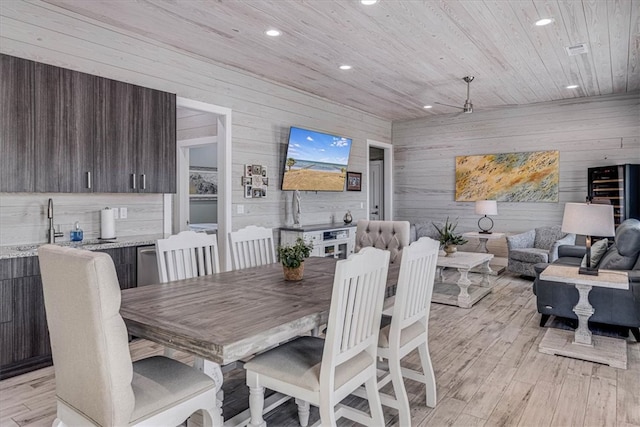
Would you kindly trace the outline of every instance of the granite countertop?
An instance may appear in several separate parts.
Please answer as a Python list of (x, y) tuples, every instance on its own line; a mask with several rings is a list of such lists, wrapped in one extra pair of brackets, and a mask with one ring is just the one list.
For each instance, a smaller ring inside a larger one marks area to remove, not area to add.
[[(137, 246), (151, 245), (155, 244), (156, 240), (164, 238), (164, 234), (155, 234), (153, 235), (145, 235), (125, 237), (119, 237), (112, 241), (102, 241), (98, 239), (89, 239), (78, 242), (71, 242), (69, 241), (56, 243), (57, 245), (64, 246), (74, 247), (87, 250), (98, 250)], [(39, 243), (37, 244), (29, 244), (6, 246), (0, 246), (0, 259), (16, 258), (25, 257), (36, 256), (38, 247), (46, 243)]]

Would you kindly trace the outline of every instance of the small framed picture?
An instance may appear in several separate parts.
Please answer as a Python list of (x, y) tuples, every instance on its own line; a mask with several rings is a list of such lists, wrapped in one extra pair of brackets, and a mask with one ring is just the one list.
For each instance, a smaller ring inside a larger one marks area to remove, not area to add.
[(248, 176), (244, 176), (243, 178), (242, 176), (242, 185), (246, 186), (247, 185), (251, 185), (252, 183), (252, 177)]
[(262, 177), (267, 177), (267, 168), (263, 166), (262, 169), (262, 174), (261, 172)]
[(252, 198), (253, 189), (251, 185), (246, 185), (245, 188), (245, 192), (244, 197), (247, 198)]
[(348, 170), (346, 174), (347, 184), (347, 191), (361, 191), (361, 181), (362, 173), (354, 172), (348, 172)]
[(268, 182), (268, 178), (264, 177), (262, 179), (262, 184), (263, 186), (267, 186), (269, 185)]
[(260, 188), (253, 188), (252, 191), (252, 198), (261, 198), (262, 196), (262, 189)]
[(251, 185), (255, 187), (260, 187), (262, 184), (262, 177), (258, 175), (254, 175), (252, 178), (252, 180)]
[(260, 189), (261, 191), (261, 197), (263, 197), (263, 198), (267, 196), (267, 187), (265, 186)]
[(252, 176), (252, 169), (253, 165), (245, 165), (245, 169), (244, 176), (248, 177)]
[(262, 166), (260, 165), (252, 165), (252, 175), (257, 176), (261, 176), (262, 174)]

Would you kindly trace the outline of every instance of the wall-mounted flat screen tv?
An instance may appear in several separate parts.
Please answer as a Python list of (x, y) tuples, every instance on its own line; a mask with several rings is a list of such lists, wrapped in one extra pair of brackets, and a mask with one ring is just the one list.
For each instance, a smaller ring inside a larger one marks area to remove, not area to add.
[(352, 139), (295, 127), (291, 127), (290, 131), (282, 185), (282, 190), (334, 191), (344, 191), (346, 174)]

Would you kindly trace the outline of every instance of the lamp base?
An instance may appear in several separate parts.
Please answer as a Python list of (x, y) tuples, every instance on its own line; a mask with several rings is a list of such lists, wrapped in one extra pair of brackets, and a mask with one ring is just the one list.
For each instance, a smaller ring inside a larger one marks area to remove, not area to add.
[(481, 234), (492, 234), (492, 232), (490, 231), (482, 230), (477, 233)]
[(578, 271), (579, 274), (595, 276), (599, 275), (598, 274), (598, 269), (589, 267), (580, 267)]

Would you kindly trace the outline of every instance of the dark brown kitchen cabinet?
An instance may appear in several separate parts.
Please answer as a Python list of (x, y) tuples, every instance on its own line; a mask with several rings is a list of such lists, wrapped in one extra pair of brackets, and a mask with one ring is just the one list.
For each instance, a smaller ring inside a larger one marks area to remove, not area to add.
[(102, 79), (99, 88), (99, 96), (100, 100), (98, 125), (95, 144), (95, 185), (96, 191), (134, 192), (167, 193), (175, 193), (176, 189), (176, 130), (175, 126), (176, 108), (175, 95), (107, 79)]
[(34, 78), (35, 62), (29, 61), (6, 55), (0, 55), (0, 192), (33, 192), (35, 188), (35, 179), (34, 175), (35, 163), (34, 112), (32, 106), (32, 102), (34, 94)]
[[(26, 257), (0, 260), (0, 380), (52, 365), (49, 334), (47, 326), (39, 264), (37, 256)], [(136, 287), (136, 247), (125, 247), (100, 250), (112, 257), (121, 289)]]
[(44, 64), (36, 63), (35, 70), (35, 129), (36, 149), (35, 188), (36, 192), (64, 192), (69, 193), (92, 192), (91, 177), (94, 167), (93, 144), (95, 137), (95, 105), (97, 77), (90, 75)]
[(172, 94), (0, 54), (2, 61), (0, 79), (0, 136), (0, 192), (97, 192), (112, 193), (133, 192), (176, 193), (176, 96)]

